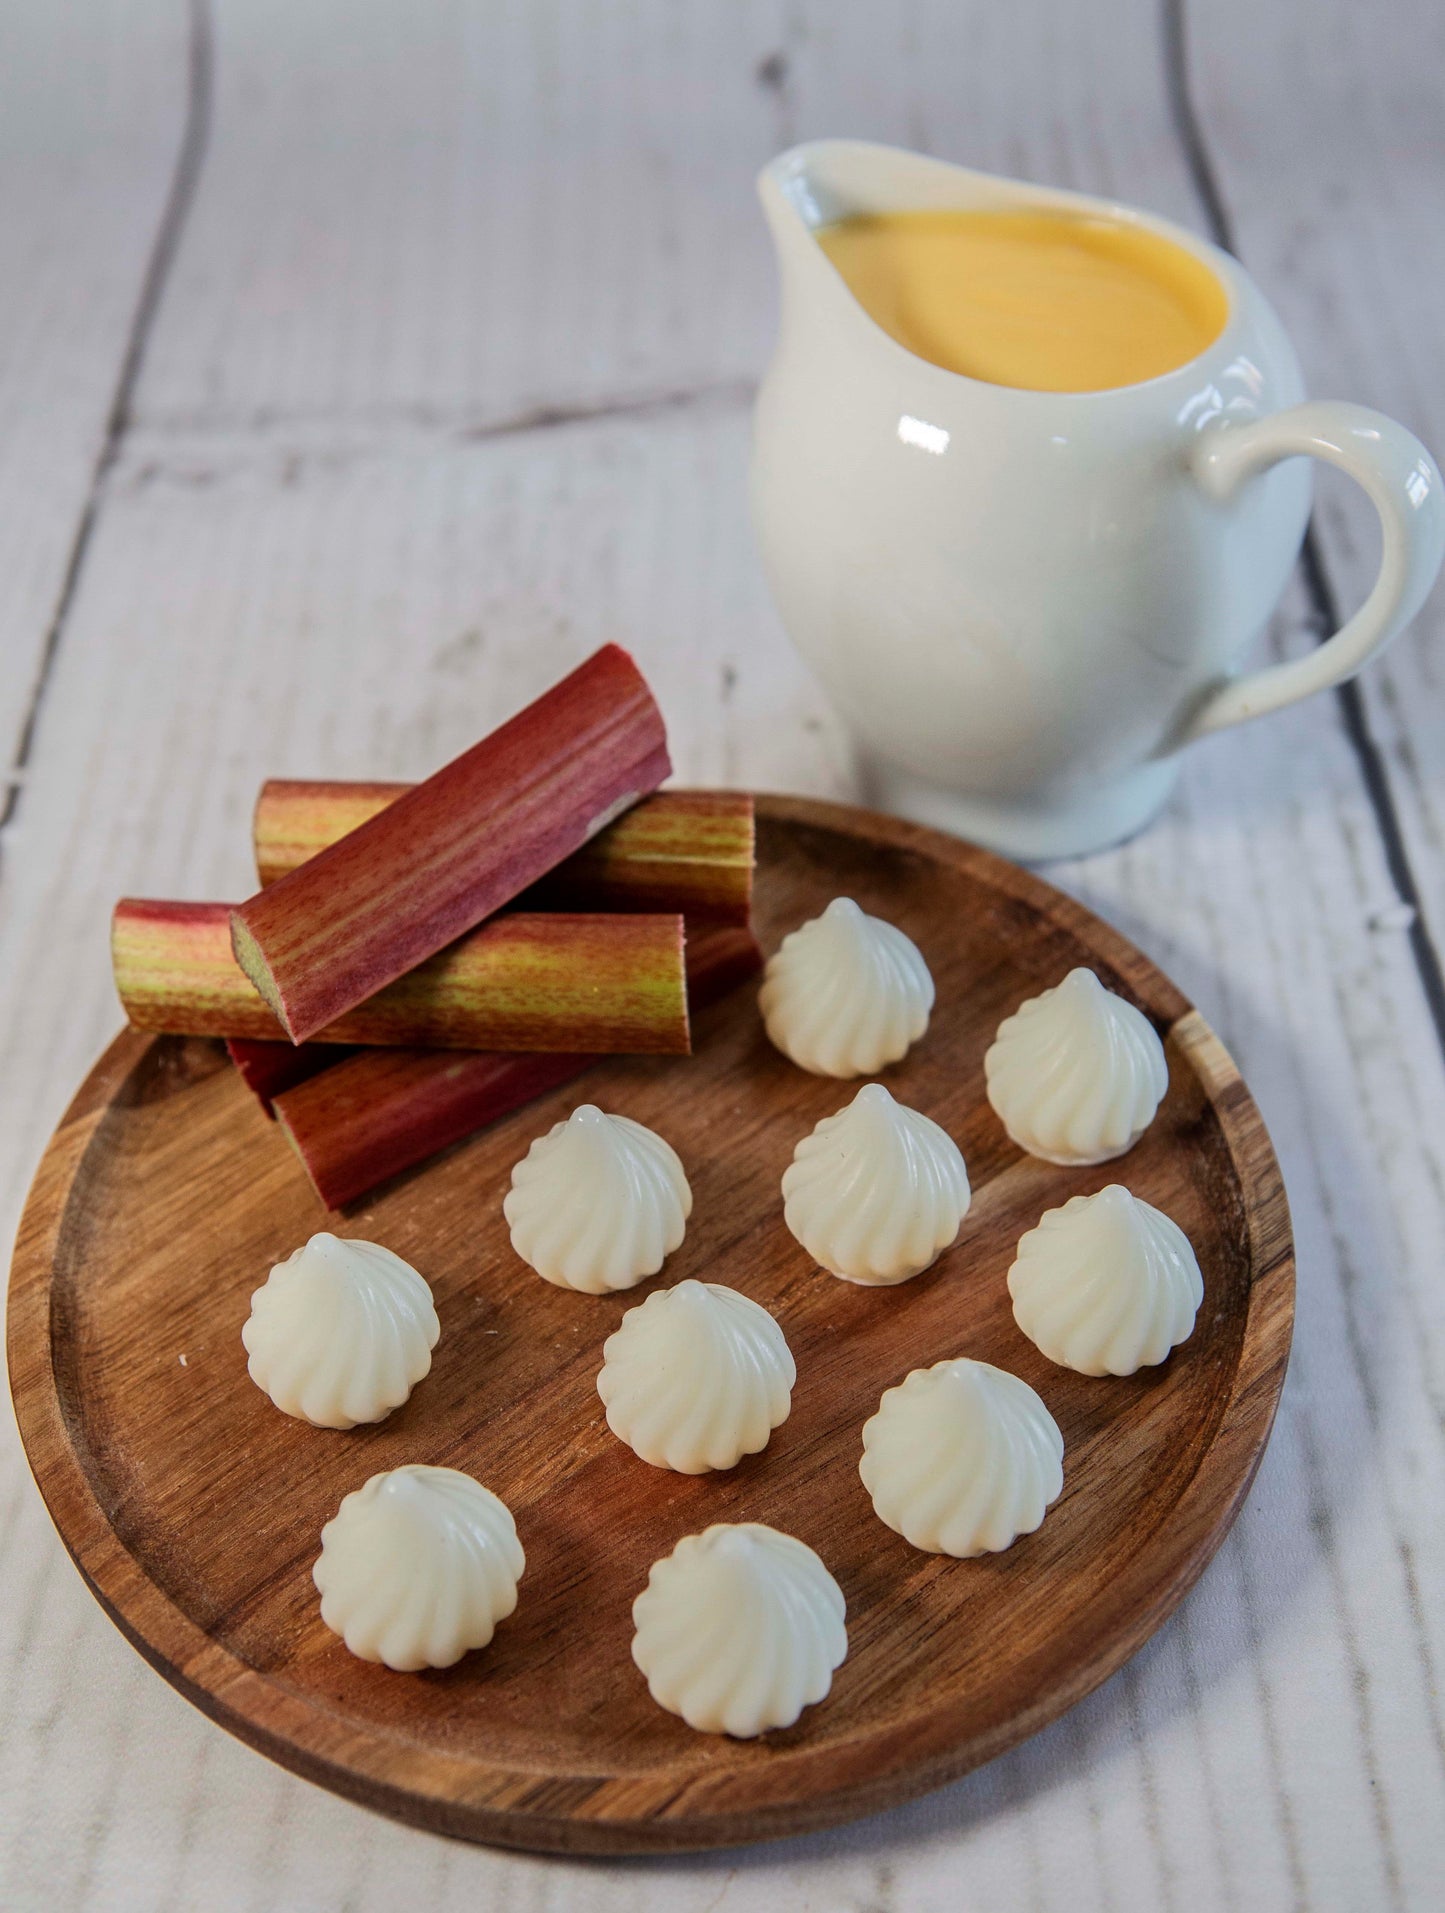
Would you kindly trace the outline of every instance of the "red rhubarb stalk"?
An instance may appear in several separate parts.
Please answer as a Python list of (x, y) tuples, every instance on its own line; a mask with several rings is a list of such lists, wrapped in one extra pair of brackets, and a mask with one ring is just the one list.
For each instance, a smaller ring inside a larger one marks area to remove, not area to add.
[[(465, 1055), (453, 1052), (367, 1050), (358, 1053), (276, 1098), (275, 1113), (324, 1204), (336, 1209), (548, 1091), (576, 1078), (599, 1059), (592, 1056)], [(694, 1012), (706, 1007), (761, 968), (762, 953), (749, 931), (729, 928), (706, 932), (688, 941), (689, 996)]]
[(328, 1208), (340, 1208), (377, 1185), (584, 1072), (597, 1059), (587, 1055), (441, 1052), (433, 1050), (370, 1050), (358, 1054), (276, 1098), (273, 1115), (296, 1150), (317, 1193)]
[(670, 774), (662, 716), (642, 676), (627, 653), (609, 644), (506, 724), (356, 829), (231, 913), (235, 956), (294, 1043), (311, 1037), (464, 935), (575, 851)]
[[(517, 899), (521, 908), (682, 912), (689, 920), (748, 924), (754, 861), (754, 802), (748, 793), (720, 791), (666, 791), (645, 798)], [(263, 786), (254, 812), (254, 840), (259, 882), (272, 884), (387, 808), (413, 787), (404, 784), (271, 780)]]
[(332, 1066), (354, 1052), (343, 1047), (313, 1043), (295, 1047), (283, 1040), (265, 1041), (230, 1038), (226, 1045), (230, 1057), (243, 1081), (256, 1097), (266, 1115), (272, 1117), (274, 1098)]
[[(690, 1046), (683, 954), (683, 921), (678, 916), (531, 914), (506, 914), (476, 930), (316, 1033), (316, 1040), (334, 1044), (599, 1053), (686, 1053)], [(229, 905), (122, 900), (114, 914), (112, 950), (117, 991), (133, 1027), (170, 1033), (274, 1041), (282, 1037), (277, 1021), (233, 960), (228, 933)]]

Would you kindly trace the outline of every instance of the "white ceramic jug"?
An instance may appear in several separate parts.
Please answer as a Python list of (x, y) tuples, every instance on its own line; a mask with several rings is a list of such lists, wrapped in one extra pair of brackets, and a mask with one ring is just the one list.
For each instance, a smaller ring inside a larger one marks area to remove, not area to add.
[[(1094, 850), (1141, 827), (1168, 797), (1182, 744), (1344, 680), (1406, 624), (1430, 590), (1445, 546), (1440, 474), (1420, 443), (1398, 424), (1354, 404), (1303, 401), (1300, 366), (1277, 317), (1238, 262), (1184, 229), (1126, 207), (1004, 180), (871, 143), (827, 140), (790, 150), (764, 169), (759, 187), (781, 265), (781, 335), (756, 405), (751, 495), (766, 569), (786, 626), (855, 733), (874, 802), (1019, 857), (1045, 857)], [(871, 320), (815, 241), (818, 228), (853, 213), (949, 207), (1005, 209), (1023, 206), (1092, 212), (1157, 231), (1205, 261), (1225, 287), (1230, 315), (1214, 344), (1176, 371), (1130, 386), (1072, 395), (980, 383), (917, 358)], [(1233, 669), (1282, 594), (1307, 524), (1312, 478), (1300, 454), (1329, 461), (1356, 478), (1374, 502), (1384, 531), (1381, 572), (1365, 605), (1310, 656), (1238, 677)]]

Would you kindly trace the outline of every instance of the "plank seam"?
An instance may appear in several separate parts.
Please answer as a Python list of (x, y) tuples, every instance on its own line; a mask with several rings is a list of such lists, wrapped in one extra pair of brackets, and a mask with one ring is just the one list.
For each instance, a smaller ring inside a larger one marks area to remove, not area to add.
[[(527, 406), (512, 412), (461, 417), (455, 409), (413, 402), (369, 407), (259, 407), (229, 415), (213, 406), (198, 412), (157, 412), (147, 409), (132, 421), (126, 437), (133, 445), (138, 439), (163, 464), (170, 441), (239, 440), (350, 428), (359, 449), (369, 449), (368, 433), (394, 438), (400, 432), (437, 436), (470, 444), (595, 424), (647, 419), (702, 408), (729, 409), (750, 406), (759, 388), (755, 379), (739, 377)], [(305, 458), (312, 447), (304, 441), (295, 447), (296, 455)], [(337, 449), (331, 437), (324, 443), (328, 453)]]
[(540, 405), (512, 415), (463, 426), (458, 435), (469, 442), (552, 431), (572, 426), (652, 417), (711, 403), (727, 406), (750, 404), (757, 388), (753, 380), (718, 380), (695, 385), (569, 404)]
[[(1388, 871), (1399, 898), (1413, 913), (1406, 933), (1441, 1057), (1445, 1062), (1445, 968), (1430, 931), (1383, 754), (1372, 731), (1359, 682), (1352, 680), (1333, 687), (1344, 732), (1356, 761)], [(1191, 91), (1184, 0), (1161, 0), (1164, 78), (1170, 116), (1211, 238), (1223, 249), (1240, 258), (1233, 225)], [(1342, 622), (1337, 596), (1326, 572), (1318, 531), (1313, 520), (1306, 532), (1298, 566), (1319, 644), (1327, 640)]]
[(92, 539), (106, 485), (131, 424), (133, 400), (149, 340), (191, 206), (209, 142), (213, 88), (213, 40), (207, 0), (188, 0), (187, 94), (185, 120), (168, 191), (147, 260), (89, 484), (42, 647), (0, 807), (0, 834), (12, 823), (19, 811), (40, 717)]

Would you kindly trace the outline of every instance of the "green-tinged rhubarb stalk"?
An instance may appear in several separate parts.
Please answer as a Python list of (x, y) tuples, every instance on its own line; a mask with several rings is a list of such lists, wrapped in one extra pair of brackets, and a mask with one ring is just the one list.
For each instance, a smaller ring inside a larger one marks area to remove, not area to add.
[(646, 682), (627, 653), (609, 644), (498, 730), (352, 831), (230, 913), (234, 955), (293, 1043), (315, 1036), (443, 950), (519, 895), (664, 781), (670, 770), (662, 718)]
[[(324, 1204), (336, 1209), (554, 1088), (573, 1080), (600, 1059), (589, 1055), (467, 1055), (454, 1052), (363, 1050), (275, 1098), (275, 1113)], [(702, 1011), (759, 970), (763, 958), (749, 931), (722, 927), (689, 938), (687, 958), (689, 998), (694, 1012)]]
[[(519, 909), (683, 912), (690, 923), (748, 924), (754, 864), (754, 809), (752, 796), (744, 792), (672, 790), (646, 797), (517, 899)], [(254, 844), (259, 882), (264, 886), (276, 882), (391, 805), (413, 787), (405, 784), (278, 780), (264, 784), (254, 812)]]
[[(690, 1046), (683, 952), (683, 922), (679, 916), (508, 913), (474, 931), (317, 1032), (315, 1040), (332, 1044), (586, 1053), (686, 1053)], [(114, 915), (112, 948), (116, 987), (132, 1026), (167, 1033), (267, 1041), (284, 1039), (275, 1018), (235, 962), (229, 945), (229, 905), (121, 900)]]

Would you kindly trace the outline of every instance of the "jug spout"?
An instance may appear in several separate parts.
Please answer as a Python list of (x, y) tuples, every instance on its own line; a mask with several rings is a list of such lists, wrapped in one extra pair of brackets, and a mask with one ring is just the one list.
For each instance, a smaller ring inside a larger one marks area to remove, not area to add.
[(862, 140), (826, 139), (801, 144), (778, 155), (758, 174), (757, 187), (777, 258), (782, 296), (782, 328), (785, 337), (801, 319), (815, 323), (829, 306), (859, 350), (879, 335), (817, 242), (821, 230), (851, 216), (908, 211), (1006, 211), (1029, 207), (1069, 207), (1077, 211), (1116, 213), (1119, 209), (1084, 196), (992, 175), (905, 150)]
[(774, 249), (782, 301), (782, 325), (785, 330), (796, 321), (796, 309), (804, 304), (810, 311), (816, 302), (850, 297), (815, 240), (816, 231), (847, 214), (847, 202), (839, 196), (818, 156), (842, 142), (823, 142), (800, 146), (778, 156), (757, 176), (757, 188)]
[(758, 176), (758, 190), (780, 257), (810, 243), (819, 229), (849, 216), (913, 210), (1000, 210), (1065, 201), (1097, 209), (1098, 203), (1076, 195), (999, 177), (922, 155), (867, 141), (830, 139), (803, 143), (775, 157)]

